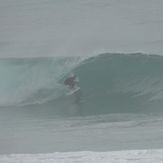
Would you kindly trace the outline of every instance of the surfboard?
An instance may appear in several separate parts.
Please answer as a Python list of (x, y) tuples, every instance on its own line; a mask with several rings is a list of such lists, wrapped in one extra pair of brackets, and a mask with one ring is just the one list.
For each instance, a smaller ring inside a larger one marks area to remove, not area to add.
[(75, 87), (74, 89), (70, 90), (67, 94), (67, 95), (71, 95), (80, 90), (80, 87)]

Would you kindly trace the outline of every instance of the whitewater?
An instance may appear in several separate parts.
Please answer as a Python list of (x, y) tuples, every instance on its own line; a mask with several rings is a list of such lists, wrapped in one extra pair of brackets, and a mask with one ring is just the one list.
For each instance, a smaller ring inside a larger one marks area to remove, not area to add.
[[(99, 1), (94, 0), (63, 0), (59, 1), (43, 0), (34, 0), (30, 1), (20, 0), (0, 0), (0, 163), (31, 163), (42, 162), (46, 163), (57, 162), (65, 163), (70, 162), (96, 162), (125, 163), (129, 162), (133, 163), (142, 162), (144, 163), (163, 162), (163, 112), (162, 108), (163, 104), (163, 45), (163, 35), (162, 31), (163, 27), (163, 4), (162, 0), (103, 0)], [(79, 79), (80, 90), (69, 96), (69, 90), (64, 84), (64, 80), (73, 72)]]

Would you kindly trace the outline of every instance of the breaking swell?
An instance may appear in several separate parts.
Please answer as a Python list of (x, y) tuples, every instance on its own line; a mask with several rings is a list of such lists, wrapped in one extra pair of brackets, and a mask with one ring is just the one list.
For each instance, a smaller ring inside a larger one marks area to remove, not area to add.
[[(103, 54), (93, 57), (86, 58), (78, 57), (65, 57), (43, 58), (34, 58), (0, 59), (0, 66), (1, 79), (0, 88), (0, 107), (16, 107), (37, 108), (50, 109), (54, 110), (54, 114), (62, 115), (67, 115), (71, 112), (75, 114), (90, 115), (112, 113), (125, 113), (148, 112), (161, 112), (163, 104), (163, 57), (156, 55), (147, 55), (139, 53), (135, 54), (111, 54)], [(81, 81), (79, 83), (81, 90), (71, 95), (67, 95), (68, 89), (63, 85), (64, 79), (73, 71)]]

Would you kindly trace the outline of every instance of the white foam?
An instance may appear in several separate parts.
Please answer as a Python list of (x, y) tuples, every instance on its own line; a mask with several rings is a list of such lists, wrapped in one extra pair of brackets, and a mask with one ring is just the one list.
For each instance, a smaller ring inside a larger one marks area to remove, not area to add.
[(159, 149), (153, 150), (155, 149), (151, 149), (149, 150), (137, 150), (123, 151), (103, 152), (86, 152), (88, 151), (82, 152), (75, 152), (61, 153), (41, 154), (20, 154), (2, 155), (0, 157), (0, 162), (3, 163), (162, 163), (163, 161), (163, 149)]

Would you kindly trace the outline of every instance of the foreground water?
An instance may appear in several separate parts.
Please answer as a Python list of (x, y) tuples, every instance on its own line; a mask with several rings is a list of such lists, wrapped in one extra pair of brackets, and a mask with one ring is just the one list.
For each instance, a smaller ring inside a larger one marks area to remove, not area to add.
[(122, 114), (101, 115), (95, 116), (76, 117), (66, 118), (56, 118), (52, 115), (52, 111), (49, 115), (44, 115), (38, 110), (35, 112), (31, 110), (22, 111), (13, 109), (12, 111), (6, 110), (1, 110), (0, 119), (1, 119), (0, 128), (1, 132), (0, 137), (0, 154), (23, 153), (44, 153), (59, 152), (82, 151), (101, 151), (116, 150), (139, 149), (147, 149), (162, 148), (163, 140), (162, 141), (163, 131), (163, 116), (158, 115)]

